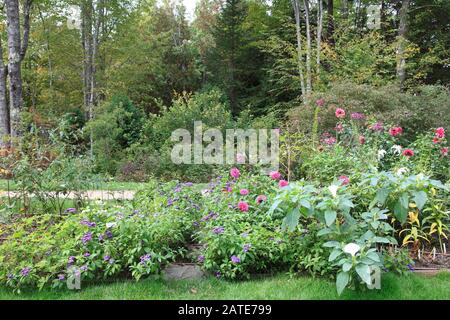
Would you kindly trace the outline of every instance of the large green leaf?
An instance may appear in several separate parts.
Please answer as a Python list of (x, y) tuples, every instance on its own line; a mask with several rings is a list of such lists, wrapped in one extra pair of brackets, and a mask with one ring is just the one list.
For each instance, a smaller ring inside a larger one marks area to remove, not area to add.
[(428, 196), (427, 196), (426, 192), (422, 191), (419, 191), (414, 193), (414, 201), (417, 206), (419, 210), (422, 210), (424, 206), (428, 200)]
[(339, 272), (336, 279), (336, 283), (337, 291), (338, 295), (342, 295), (341, 294), (347, 285), (350, 277), (348, 272)]
[(331, 226), (335, 221), (337, 217), (337, 213), (336, 211), (328, 210), (325, 213), (325, 218), (326, 224), (327, 226)]
[(334, 249), (331, 253), (329, 257), (329, 262), (331, 262), (335, 260), (342, 252), (340, 249)]
[(283, 221), (282, 225), (282, 229), (284, 230), (288, 229), (290, 232), (294, 231), (297, 226), (299, 221), (300, 213), (298, 208), (296, 208), (287, 214)]
[(403, 207), (403, 206), (400, 201), (397, 201), (394, 207), (394, 214), (397, 219), (402, 223), (405, 223), (407, 218), (407, 214), (408, 212), (407, 208)]
[(360, 263), (355, 268), (357, 273), (360, 277), (366, 284), (370, 285), (371, 283), (370, 267), (368, 265)]

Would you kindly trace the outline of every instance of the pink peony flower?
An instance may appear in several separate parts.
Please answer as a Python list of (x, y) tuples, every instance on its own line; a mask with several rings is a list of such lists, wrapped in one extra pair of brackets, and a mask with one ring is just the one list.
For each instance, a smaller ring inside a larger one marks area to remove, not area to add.
[(267, 197), (264, 195), (260, 195), (256, 198), (256, 202), (259, 204), (263, 202), (267, 201)]
[(279, 180), (281, 178), (281, 174), (277, 171), (274, 171), (270, 172), (269, 176), (274, 180)]
[(337, 118), (343, 118), (347, 115), (346, 114), (345, 110), (341, 108), (337, 108), (335, 114)]
[(440, 127), (436, 129), (436, 137), (440, 139), (443, 139), (445, 136), (445, 129), (442, 127)]
[(414, 156), (414, 151), (410, 149), (406, 149), (403, 151), (403, 155), (407, 157), (411, 157)]
[(241, 201), (238, 204), (238, 206), (239, 210), (243, 212), (247, 212), (249, 210), (249, 206), (247, 202)]
[(403, 129), (400, 127), (394, 127), (389, 130), (389, 134), (394, 137), (403, 133)]
[(240, 192), (240, 194), (244, 196), (249, 194), (249, 190), (247, 189), (241, 189)]
[(350, 182), (350, 180), (348, 176), (343, 175), (339, 177), (339, 180), (344, 186), (349, 184)]
[(279, 183), (279, 187), (282, 188), (287, 187), (289, 184), (289, 182), (285, 180), (280, 180)]
[(442, 155), (443, 156), (447, 156), (448, 154), (448, 149), (447, 147), (443, 147), (443, 149), (442, 147), (440, 151)]
[(240, 177), (240, 173), (239, 169), (235, 168), (232, 168), (230, 171), (231, 178), (232, 177), (236, 179)]

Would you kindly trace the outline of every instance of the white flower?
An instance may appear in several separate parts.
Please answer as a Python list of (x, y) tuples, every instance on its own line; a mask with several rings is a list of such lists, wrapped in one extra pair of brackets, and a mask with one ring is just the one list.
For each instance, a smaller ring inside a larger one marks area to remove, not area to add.
[(117, 225), (115, 224), (117, 223), (112, 222), (110, 223), (106, 223), (106, 228), (109, 229)]
[(354, 243), (348, 243), (344, 248), (344, 252), (352, 255), (353, 256), (360, 250), (360, 246)]
[(403, 175), (405, 173), (409, 172), (409, 169), (402, 167), (403, 168), (399, 168), (396, 173), (398, 176)]
[(209, 189), (205, 189), (201, 191), (202, 196), (209, 196), (207, 195), (211, 192), (210, 191)]
[(334, 196), (332, 197), (336, 197), (338, 188), (340, 187), (336, 185), (330, 185), (332, 186), (328, 186), (330, 187), (328, 188), (331, 193)]
[(392, 149), (394, 154), (396, 154), (400, 155), (402, 150), (402, 147), (399, 145), (395, 145), (390, 149)]
[(383, 159), (387, 152), (386, 150), (382, 149), (378, 151), (378, 160), (379, 160)]

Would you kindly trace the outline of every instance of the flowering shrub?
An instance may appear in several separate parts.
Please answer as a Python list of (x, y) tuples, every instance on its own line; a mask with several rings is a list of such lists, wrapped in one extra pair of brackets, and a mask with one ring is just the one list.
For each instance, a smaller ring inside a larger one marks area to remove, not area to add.
[[(68, 275), (68, 268), (73, 267), (79, 273), (82, 280), (91, 280), (130, 275), (136, 279), (149, 274), (158, 273), (164, 265), (185, 254), (187, 238), (192, 230), (195, 216), (189, 216), (188, 212), (197, 212), (197, 204), (187, 196), (189, 185), (169, 185), (162, 189), (155, 188), (154, 182), (147, 191), (136, 197), (141, 200), (142, 208), (136, 208), (131, 205), (110, 207), (102, 204), (86, 208), (78, 215), (74, 210), (68, 217), (57, 217), (50, 215), (37, 216), (21, 220), (13, 226), (13, 232), (8, 232), (6, 239), (0, 246), (0, 284), (4, 284), (18, 291), (23, 287), (34, 286), (41, 288), (47, 285), (58, 287), (64, 286)], [(173, 196), (178, 195), (178, 199)]]

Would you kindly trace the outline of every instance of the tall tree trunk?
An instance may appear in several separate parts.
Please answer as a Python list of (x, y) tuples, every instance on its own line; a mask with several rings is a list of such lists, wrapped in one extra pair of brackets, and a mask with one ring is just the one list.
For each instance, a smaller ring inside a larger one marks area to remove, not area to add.
[(407, 22), (410, 0), (402, 0), (402, 5), (399, 13), (400, 23), (399, 21), (398, 35), (397, 42), (398, 40), (397, 49), (397, 65), (396, 69), (397, 79), (400, 87), (402, 88), (406, 77), (406, 58), (405, 54), (406, 46), (406, 37), (408, 21)]
[(327, 3), (327, 24), (326, 35), (325, 37), (330, 45), (334, 45), (334, 1), (332, 0), (328, 0)]
[[(300, 13), (300, 9), (299, 0), (292, 0), (292, 5), (293, 5), (296, 23), (296, 27), (297, 47), (297, 56), (299, 73), (302, 96), (306, 94), (304, 75), (303, 66), (302, 42), (301, 37), (301, 28)], [(303, 101), (306, 103), (306, 100)]]
[(19, 2), (18, 0), (5, 0), (7, 19), (8, 47), (8, 70), (10, 89), (9, 87), (10, 99), (10, 130), (12, 138), (20, 135), (19, 129), (20, 123), (20, 113), (22, 109), (23, 102), (22, 89), (21, 64), (25, 56), (28, 46), (30, 26), (30, 13), (32, 4), (32, 0), (26, 0), (24, 6), (24, 25), (23, 41), (21, 40)]
[(306, 27), (306, 37), (307, 41), (306, 52), (306, 65), (307, 77), (306, 88), (307, 94), (306, 96), (308, 102), (312, 91), (312, 85), (311, 64), (311, 33), (309, 5), (309, 0), (304, 0), (305, 19)]
[(318, 12), (317, 17), (317, 40), (316, 49), (317, 49), (316, 56), (316, 68), (317, 76), (320, 72), (321, 56), (320, 57), (321, 51), (322, 32), (323, 26), (323, 5), (322, 0), (319, 0)]
[(10, 88), (9, 87), (10, 101), (10, 109), (11, 131), (12, 138), (19, 135), (20, 116), (20, 112), (22, 108), (22, 91), (21, 68), (21, 55), (20, 57), (21, 47), (20, 18), (19, 13), (19, 0), (5, 0), (7, 16), (8, 49), (8, 69)]
[[(81, 7), (82, 21), (82, 42), (84, 51), (83, 74), (83, 80), (84, 102), (85, 111), (89, 120), (93, 120), (94, 96), (95, 89), (94, 58), (94, 32), (93, 28), (94, 24), (94, 20), (93, 13), (94, 15), (93, 0), (84, 0)], [(90, 153), (93, 157), (93, 136), (91, 130), (90, 135)]]
[(10, 134), (9, 110), (7, 98), (7, 80), (6, 82), (8, 70), (6, 66), (3, 61), (3, 51), (2, 42), (0, 36), (0, 146), (4, 145), (3, 137)]

